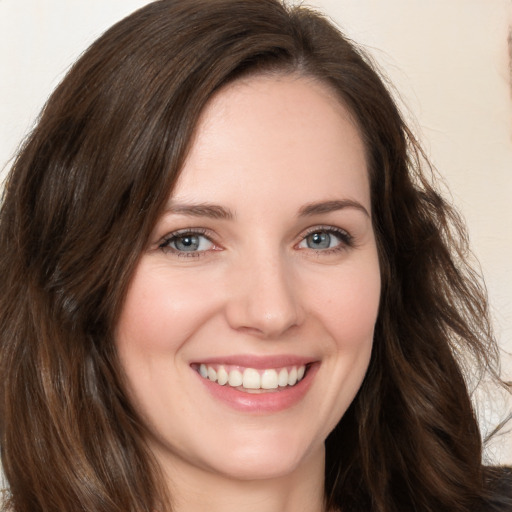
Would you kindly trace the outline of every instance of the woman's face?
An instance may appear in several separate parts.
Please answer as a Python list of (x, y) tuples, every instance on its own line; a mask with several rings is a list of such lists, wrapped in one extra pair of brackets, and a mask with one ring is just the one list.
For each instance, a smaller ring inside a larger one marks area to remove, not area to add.
[(172, 472), (205, 471), (241, 479), (267, 478), (292, 474), (316, 460), (323, 463), (323, 441), (344, 414), (360, 386), (369, 363), (380, 292), (379, 264), (372, 225), (369, 184), (362, 140), (350, 115), (327, 87), (311, 79), (292, 76), (269, 77), (259, 76), (237, 81), (221, 90), (205, 109), (183, 171), (133, 276), (117, 328), (117, 346), (132, 400), (149, 427), (149, 444), (163, 466)]

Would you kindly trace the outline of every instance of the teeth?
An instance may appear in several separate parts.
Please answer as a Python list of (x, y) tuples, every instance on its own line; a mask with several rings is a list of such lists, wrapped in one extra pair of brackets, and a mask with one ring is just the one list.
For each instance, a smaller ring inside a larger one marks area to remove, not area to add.
[(217, 380), (218, 384), (223, 385), (224, 385), (228, 382), (229, 376), (227, 372), (223, 366), (220, 366), (217, 372)]
[(230, 369), (224, 365), (216, 366), (212, 366), (204, 364), (200, 364), (198, 370), (199, 374), (204, 378), (222, 385), (228, 385), (231, 387), (240, 387), (250, 390), (256, 390), (260, 389), (269, 390), (281, 388), (288, 386), (293, 386), (304, 377), (306, 369), (305, 365), (286, 368), (270, 369), (259, 370), (251, 368), (242, 369), (238, 367)]
[(242, 386), (247, 389), (261, 389), (261, 378), (257, 370), (250, 368), (244, 369), (243, 377), (243, 381)]
[(296, 367), (293, 367), (289, 373), (288, 378), (288, 385), (292, 386), (296, 384), (297, 380), (297, 371)]
[(284, 368), (280, 370), (278, 377), (278, 384), (280, 387), (284, 387), (288, 385), (288, 372), (286, 368)]
[(229, 372), (229, 381), (228, 379), (229, 386), (234, 387), (238, 387), (242, 385), (243, 381), (243, 377), (241, 372), (237, 370), (233, 370)]
[(261, 377), (261, 389), (274, 389), (278, 388), (278, 376), (276, 370), (272, 369), (264, 371)]
[(212, 381), (212, 382), (216, 382), (217, 380), (217, 373), (215, 369), (211, 367), (208, 367), (208, 379)]

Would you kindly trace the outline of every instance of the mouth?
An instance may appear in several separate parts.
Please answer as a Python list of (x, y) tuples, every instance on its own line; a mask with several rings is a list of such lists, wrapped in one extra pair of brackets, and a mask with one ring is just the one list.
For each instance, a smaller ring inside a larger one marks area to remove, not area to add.
[(293, 355), (261, 356), (239, 354), (229, 356), (209, 358), (192, 362), (190, 366), (206, 389), (215, 400), (230, 408), (245, 413), (260, 415), (271, 414), (287, 410), (301, 403), (312, 386), (322, 361), (315, 359)]
[(224, 386), (248, 393), (263, 393), (284, 391), (297, 385), (307, 374), (310, 364), (302, 364), (272, 368), (258, 368), (246, 367), (229, 364), (218, 364), (198, 363), (191, 365), (202, 378), (207, 380), (220, 386)]

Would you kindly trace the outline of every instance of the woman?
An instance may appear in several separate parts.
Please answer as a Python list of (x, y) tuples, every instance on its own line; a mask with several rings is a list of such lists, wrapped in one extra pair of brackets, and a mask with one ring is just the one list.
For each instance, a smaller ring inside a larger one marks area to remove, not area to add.
[(6, 508), (16, 511), (60, 511), (251, 510), (436, 511), (507, 510), (505, 471), (485, 469), (481, 462), (481, 440), (462, 370), (461, 352), (493, 375), (496, 356), (483, 294), (464, 260), (464, 232), (460, 222), (421, 170), (422, 154), (380, 79), (361, 54), (322, 17), (303, 8), (286, 8), (276, 0), (166, 0), (152, 3), (114, 26), (83, 55), (47, 103), (38, 125), (18, 156), (7, 182), (0, 222), (2, 296), (0, 300), (2, 396), (1, 409), (2, 461), (11, 492)]

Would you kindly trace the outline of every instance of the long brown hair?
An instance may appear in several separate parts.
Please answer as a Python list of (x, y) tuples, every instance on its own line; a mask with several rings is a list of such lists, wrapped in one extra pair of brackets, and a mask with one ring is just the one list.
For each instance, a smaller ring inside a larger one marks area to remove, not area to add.
[(145, 443), (145, 426), (128, 400), (114, 344), (116, 322), (133, 270), (185, 159), (199, 115), (212, 95), (225, 84), (249, 73), (292, 73), (311, 76), (330, 84), (357, 120), (365, 143), (370, 176), (374, 227), (378, 241), (383, 287), (372, 358), (367, 376), (353, 404), (326, 441), (327, 458), (325, 492), (327, 507), (345, 511), (470, 511), (485, 501), (487, 491), (481, 460), (481, 438), (457, 353), (470, 353), (478, 366), (493, 371), (498, 354), (488, 321), (485, 295), (474, 272), (465, 264), (466, 238), (460, 219), (434, 188), (429, 167), (381, 79), (362, 52), (321, 16), (302, 7), (286, 7), (277, 0), (160, 0), (145, 7), (112, 27), (81, 57), (47, 103), (36, 127), (21, 149), (6, 183), (0, 219), (0, 370), (1, 374), (0, 425), (2, 463), (10, 489), (9, 506), (16, 512), (58, 511), (147, 512), (171, 509), (161, 474)]

